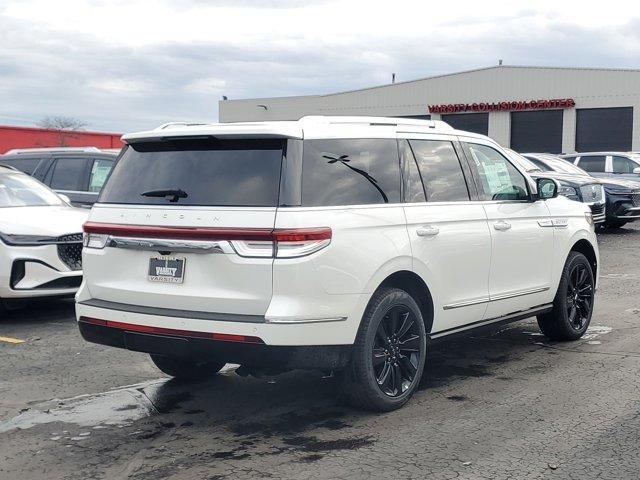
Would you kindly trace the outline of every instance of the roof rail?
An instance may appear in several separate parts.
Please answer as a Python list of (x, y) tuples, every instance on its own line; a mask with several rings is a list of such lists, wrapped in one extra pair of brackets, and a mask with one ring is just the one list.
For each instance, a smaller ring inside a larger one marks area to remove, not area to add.
[(357, 124), (375, 126), (392, 126), (415, 127), (420, 127), (435, 128), (449, 130), (453, 130), (453, 127), (444, 122), (435, 120), (427, 120), (397, 117), (358, 116), (320, 116), (313, 115), (300, 118), (300, 121), (307, 122), (312, 122), (334, 124)]
[(54, 153), (59, 152), (63, 153), (76, 152), (101, 152), (97, 147), (45, 147), (43, 148), (22, 148), (12, 149), (6, 152), (5, 155), (12, 155), (34, 153)]
[(157, 127), (153, 130), (162, 130), (170, 128), (179, 127), (197, 126), (200, 125), (208, 125), (207, 123), (193, 122), (168, 122)]

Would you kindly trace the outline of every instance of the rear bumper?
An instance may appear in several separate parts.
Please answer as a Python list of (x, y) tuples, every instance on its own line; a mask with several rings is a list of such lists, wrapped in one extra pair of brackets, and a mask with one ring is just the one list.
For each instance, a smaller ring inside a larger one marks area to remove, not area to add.
[[(85, 317), (123, 324), (129, 324), (148, 329), (158, 329), (188, 331), (204, 334), (236, 335), (260, 338), (264, 344), (272, 346), (296, 346), (349, 345), (353, 344), (357, 331), (361, 314), (334, 316), (332, 311), (327, 314), (310, 317), (301, 316), (303, 305), (288, 317), (280, 316), (273, 318), (266, 315), (249, 315), (144, 306), (128, 304), (83, 297), (82, 293), (88, 293), (87, 288), (82, 288), (76, 298), (76, 316), (78, 320)], [(358, 304), (358, 309), (364, 309), (368, 296), (363, 295), (360, 299), (362, 306)], [(336, 296), (336, 301), (344, 301), (346, 296)]]
[(225, 341), (191, 336), (194, 332), (184, 331), (172, 334), (147, 333), (131, 330), (137, 326), (129, 328), (125, 325), (114, 327), (90, 323), (81, 317), (78, 322), (80, 333), (85, 340), (93, 343), (140, 352), (203, 360), (221, 360), (227, 363), (236, 363), (251, 367), (282, 369), (314, 369), (337, 370), (342, 368), (348, 363), (351, 349), (350, 345), (286, 346), (275, 346), (258, 343), (247, 343), (239, 341)]

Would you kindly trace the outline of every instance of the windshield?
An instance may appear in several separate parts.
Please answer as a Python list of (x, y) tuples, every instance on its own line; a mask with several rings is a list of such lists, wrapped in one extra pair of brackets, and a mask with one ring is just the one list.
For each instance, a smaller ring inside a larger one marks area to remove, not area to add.
[(63, 204), (63, 201), (52, 191), (34, 179), (22, 173), (4, 173), (0, 175), (0, 208), (13, 207), (44, 206), (53, 206)]
[(105, 203), (128, 204), (269, 207), (277, 206), (284, 141), (279, 139), (246, 139), (238, 140), (198, 139), (194, 138), (136, 143), (128, 146), (114, 168), (102, 191), (99, 202)]
[(519, 163), (519, 165), (523, 168), (528, 172), (540, 172), (541, 170), (539, 167), (523, 156), (517, 152), (511, 149), (504, 149), (507, 150), (513, 160)]
[(584, 170), (569, 162), (560, 158), (545, 155), (540, 157), (540, 160), (549, 166), (553, 170), (557, 172), (573, 174), (584, 175), (589, 175)]

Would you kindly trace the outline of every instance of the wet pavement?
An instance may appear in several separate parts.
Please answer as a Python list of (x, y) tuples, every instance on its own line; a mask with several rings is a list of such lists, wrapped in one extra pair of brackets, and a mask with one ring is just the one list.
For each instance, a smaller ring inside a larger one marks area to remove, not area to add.
[(423, 384), (409, 405), (399, 411), (381, 415), (355, 411), (337, 402), (334, 379), (312, 372), (293, 372), (275, 377), (242, 379), (232, 368), (204, 383), (183, 383), (163, 377), (145, 355), (84, 343), (78, 334), (70, 301), (40, 302), (0, 320), (0, 336), (19, 339), (25, 343), (0, 343), (0, 479), (56, 479), (389, 478), (538, 479), (638, 478), (640, 463), (640, 376), (640, 231), (628, 228), (600, 235), (602, 275), (592, 327), (582, 340), (571, 343), (554, 343), (541, 336), (533, 318), (498, 330), (436, 346), (430, 354)]

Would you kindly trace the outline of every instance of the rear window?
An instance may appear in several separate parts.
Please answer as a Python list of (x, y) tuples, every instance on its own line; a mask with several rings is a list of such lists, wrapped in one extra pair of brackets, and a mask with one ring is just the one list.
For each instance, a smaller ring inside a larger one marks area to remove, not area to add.
[(277, 206), (284, 141), (279, 139), (253, 139), (231, 140), (201, 139), (177, 140), (135, 143), (128, 147), (114, 168), (98, 200), (103, 203), (170, 205), (226, 206), (247, 206), (264, 207)]
[(303, 163), (302, 202), (304, 206), (338, 206), (395, 203), (400, 203), (400, 175), (398, 149), (396, 139), (328, 139), (324, 140), (304, 140)]

